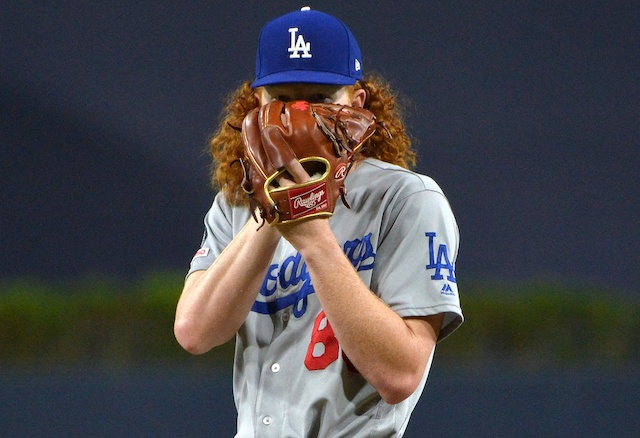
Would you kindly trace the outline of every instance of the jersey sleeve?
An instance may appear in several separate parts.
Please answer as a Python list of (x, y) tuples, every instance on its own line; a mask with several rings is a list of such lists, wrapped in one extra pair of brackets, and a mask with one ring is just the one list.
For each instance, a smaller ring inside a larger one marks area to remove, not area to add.
[(415, 192), (396, 202), (387, 215), (378, 245), (372, 281), (372, 289), (395, 311), (402, 317), (419, 317), (444, 313), (445, 317), (440, 333), (439, 340), (444, 339), (463, 323), (463, 315), (460, 305), (455, 267), (459, 244), (459, 230), (453, 213), (447, 200), (436, 185), (434, 188)]
[(205, 270), (211, 265), (233, 238), (234, 234), (234, 211), (225, 201), (223, 196), (219, 193), (215, 198), (211, 207), (204, 217), (204, 231), (202, 241), (200, 247), (194, 255), (191, 261), (187, 276), (195, 271), (201, 270)]

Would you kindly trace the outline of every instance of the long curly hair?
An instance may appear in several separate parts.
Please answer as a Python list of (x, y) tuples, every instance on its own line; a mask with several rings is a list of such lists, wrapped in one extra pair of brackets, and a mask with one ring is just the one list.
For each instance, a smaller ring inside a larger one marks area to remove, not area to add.
[[(209, 148), (213, 159), (211, 169), (211, 180), (213, 187), (221, 191), (231, 205), (246, 205), (249, 199), (241, 187), (244, 174), (239, 161), (244, 155), (244, 147), (241, 136), (240, 129), (244, 118), (252, 109), (257, 108), (260, 104), (249, 82), (245, 82), (229, 95), (221, 116), (219, 127), (211, 138)], [(354, 85), (354, 89), (365, 89), (367, 96), (364, 107), (374, 113), (379, 124), (375, 132), (363, 145), (357, 158), (371, 157), (406, 168), (410, 168), (416, 165), (416, 152), (411, 148), (412, 140), (406, 130), (402, 112), (399, 106), (397, 96), (392, 90), (391, 86), (380, 75), (369, 75)]]

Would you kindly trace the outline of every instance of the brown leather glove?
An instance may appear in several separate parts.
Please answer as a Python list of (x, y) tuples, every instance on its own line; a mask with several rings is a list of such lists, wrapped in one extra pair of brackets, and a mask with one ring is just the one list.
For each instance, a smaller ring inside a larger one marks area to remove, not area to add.
[[(249, 196), (256, 221), (255, 210), (256, 205), (262, 219), (272, 225), (300, 220), (312, 217), (327, 217), (332, 215), (339, 195), (348, 208), (344, 182), (353, 162), (355, 153), (375, 130), (375, 117), (369, 110), (334, 104), (311, 104), (304, 101), (288, 102), (274, 101), (251, 111), (243, 121), (242, 136), (245, 148), (245, 158), (241, 160), (244, 171), (243, 188)], [(305, 172), (301, 172), (300, 164)]]

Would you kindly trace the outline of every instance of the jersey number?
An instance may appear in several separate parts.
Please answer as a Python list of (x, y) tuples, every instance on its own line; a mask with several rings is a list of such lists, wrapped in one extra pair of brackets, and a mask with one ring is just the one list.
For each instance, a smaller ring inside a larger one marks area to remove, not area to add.
[[(312, 371), (325, 369), (332, 363), (338, 359), (340, 352), (340, 347), (337, 339), (324, 311), (321, 311), (315, 319), (313, 330), (304, 363), (307, 369)], [(343, 352), (342, 356), (350, 372), (358, 372), (353, 365)]]
[(339, 352), (339, 344), (336, 338), (333, 330), (326, 316), (324, 311), (321, 311), (316, 318), (314, 324), (311, 340), (309, 344), (305, 360), (305, 366), (310, 370), (319, 370), (324, 369), (338, 358)]

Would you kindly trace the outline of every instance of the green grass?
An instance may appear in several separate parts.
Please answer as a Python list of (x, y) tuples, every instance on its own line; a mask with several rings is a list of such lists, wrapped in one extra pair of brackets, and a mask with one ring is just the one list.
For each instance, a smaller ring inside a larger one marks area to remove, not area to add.
[[(173, 318), (183, 279), (182, 274), (154, 273), (133, 282), (124, 283), (105, 278), (89, 277), (66, 284), (51, 285), (32, 280), (12, 280), (0, 284), (0, 363), (13, 366), (86, 365), (125, 367), (136, 364), (176, 363), (191, 366), (207, 366), (214, 362), (232, 362), (232, 342), (201, 356), (192, 356), (180, 348), (173, 335)], [(594, 288), (568, 288), (557, 284), (541, 283), (515, 287), (488, 285), (476, 285), (465, 288), (461, 299), (466, 322), (439, 346), (438, 359), (462, 362), (505, 360), (515, 361), (529, 366), (603, 364), (622, 366), (638, 363), (640, 347), (640, 301), (612, 295)]]

